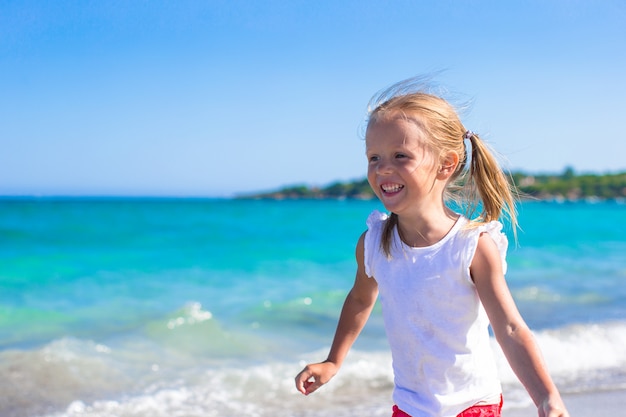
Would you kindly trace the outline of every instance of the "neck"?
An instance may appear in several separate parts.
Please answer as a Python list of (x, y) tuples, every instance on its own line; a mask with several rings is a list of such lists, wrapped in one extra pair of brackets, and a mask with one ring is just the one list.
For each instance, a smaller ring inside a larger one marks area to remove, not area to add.
[(429, 246), (441, 240), (450, 230), (454, 225), (460, 216), (444, 206), (438, 210), (431, 210), (417, 213), (413, 216), (405, 215), (398, 215), (398, 232), (403, 242), (408, 245), (414, 247), (422, 247)]

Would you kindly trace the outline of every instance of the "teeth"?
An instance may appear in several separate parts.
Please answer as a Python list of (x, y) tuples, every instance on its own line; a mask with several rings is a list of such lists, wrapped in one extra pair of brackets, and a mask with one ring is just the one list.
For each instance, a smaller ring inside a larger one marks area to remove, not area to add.
[(386, 185), (382, 185), (381, 187), (385, 193), (386, 192), (391, 193), (400, 191), (403, 187), (402, 185), (394, 184), (384, 184)]

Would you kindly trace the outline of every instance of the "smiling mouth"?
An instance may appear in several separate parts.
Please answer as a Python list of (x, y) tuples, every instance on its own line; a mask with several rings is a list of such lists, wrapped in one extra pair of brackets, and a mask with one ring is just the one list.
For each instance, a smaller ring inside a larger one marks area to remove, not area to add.
[(383, 192), (388, 194), (395, 193), (396, 193), (403, 189), (404, 187), (403, 185), (395, 184), (385, 184), (380, 186)]

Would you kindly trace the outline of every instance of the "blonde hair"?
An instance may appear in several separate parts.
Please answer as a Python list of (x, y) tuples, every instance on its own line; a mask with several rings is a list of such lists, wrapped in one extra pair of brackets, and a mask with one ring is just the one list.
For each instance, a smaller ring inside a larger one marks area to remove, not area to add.
[[(517, 227), (514, 195), (518, 193), (501, 168), (493, 152), (479, 136), (465, 128), (453, 106), (447, 101), (416, 86), (423, 87), (423, 78), (403, 81), (378, 94), (370, 102), (367, 127), (388, 113), (398, 113), (409, 119), (415, 118), (424, 128), (427, 147), (437, 159), (455, 152), (459, 162), (446, 187), (444, 198), (447, 202), (455, 202), (463, 211), (465, 216), (472, 220), (469, 225), (474, 226), (507, 217), (515, 234)], [(384, 227), (380, 246), (388, 257), (391, 252), (390, 248), (394, 229), (397, 225), (398, 219), (396, 213), (391, 213)], [(479, 208), (480, 214), (474, 217)]]

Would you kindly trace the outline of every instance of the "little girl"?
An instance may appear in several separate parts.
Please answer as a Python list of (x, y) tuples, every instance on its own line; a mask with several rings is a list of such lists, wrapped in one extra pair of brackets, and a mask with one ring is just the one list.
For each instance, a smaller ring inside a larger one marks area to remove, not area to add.
[[(374, 211), (367, 220), (368, 229), (359, 238), (356, 248), (357, 269), (355, 282), (345, 301), (328, 358), (324, 362), (307, 365), (295, 378), (296, 388), (306, 396), (326, 383), (337, 373), (349, 350), (367, 321), (376, 299), (380, 295), (385, 326), (392, 354), (394, 375), (393, 417), (443, 417), (500, 416), (502, 405), (501, 387), (490, 346), (488, 328), (489, 324), (509, 363), (537, 406), (539, 417), (569, 417), (558, 391), (549, 375), (533, 336), (517, 310), (505, 281), (507, 239), (498, 220), (505, 213), (516, 228), (513, 194), (508, 181), (490, 151), (477, 135), (465, 129), (455, 111), (447, 101), (428, 93), (412, 90), (404, 81), (383, 92), (370, 110), (365, 139), (369, 184), (390, 214)], [(454, 196), (465, 196), (460, 202), (467, 214), (456, 214), (445, 202)], [(476, 218), (472, 215), (479, 206), (481, 212)]]

